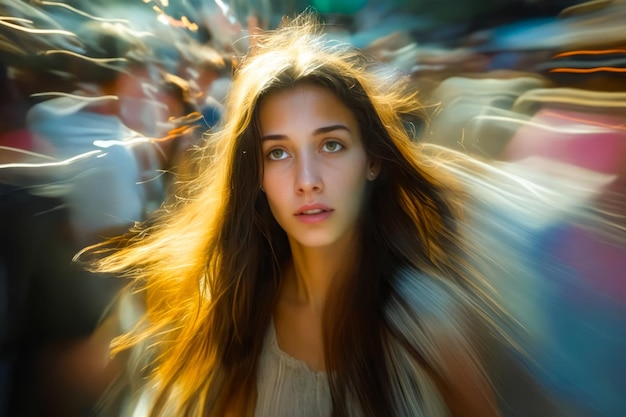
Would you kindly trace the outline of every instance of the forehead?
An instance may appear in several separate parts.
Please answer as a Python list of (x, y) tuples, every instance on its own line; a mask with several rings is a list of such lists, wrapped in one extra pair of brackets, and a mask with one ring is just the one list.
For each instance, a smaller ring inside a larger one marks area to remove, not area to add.
[(313, 84), (305, 83), (287, 89), (271, 92), (261, 100), (259, 107), (259, 118), (262, 131), (283, 125), (299, 125), (303, 127), (310, 124), (330, 123), (330, 122), (346, 124), (354, 128), (358, 127), (354, 113), (329, 89)]

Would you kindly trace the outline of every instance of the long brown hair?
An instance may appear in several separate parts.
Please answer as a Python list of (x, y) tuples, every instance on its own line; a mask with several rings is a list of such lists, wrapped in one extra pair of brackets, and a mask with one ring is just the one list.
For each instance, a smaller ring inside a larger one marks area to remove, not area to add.
[[(463, 300), (477, 296), (488, 300), (477, 272), (469, 266), (458, 222), (462, 215), (463, 194), (424, 146), (412, 140), (405, 120), (422, 112), (415, 92), (406, 79), (366, 59), (362, 54), (347, 45), (324, 38), (315, 19), (305, 14), (286, 26), (255, 41), (255, 50), (243, 61), (235, 76), (222, 125), (208, 140), (197, 156), (197, 172), (148, 223), (136, 227), (131, 236), (121, 239), (115, 250), (93, 263), (96, 270), (132, 278), (131, 292), (141, 294), (146, 310), (142, 321), (130, 332), (114, 342), (116, 352), (141, 345), (143, 354), (151, 361), (144, 385), (152, 390), (152, 415), (195, 416), (250, 415), (254, 412), (257, 364), (282, 278), (281, 268), (290, 256), (287, 237), (272, 216), (265, 196), (260, 190), (262, 171), (258, 107), (266, 94), (310, 82), (332, 91), (356, 116), (367, 155), (381, 162), (380, 176), (372, 185), (363, 209), (358, 263), (353, 274), (335, 288), (325, 307), (324, 349), (335, 416), (353, 415), (349, 408), (357, 405), (363, 417), (399, 414), (389, 382), (394, 378), (386, 360), (392, 340), (406, 347), (437, 384), (445, 386), (435, 364), (389, 323), (384, 311), (391, 299), (403, 299), (393, 282), (401, 269), (442, 282)], [(477, 318), (480, 312), (467, 301), (468, 311)]]

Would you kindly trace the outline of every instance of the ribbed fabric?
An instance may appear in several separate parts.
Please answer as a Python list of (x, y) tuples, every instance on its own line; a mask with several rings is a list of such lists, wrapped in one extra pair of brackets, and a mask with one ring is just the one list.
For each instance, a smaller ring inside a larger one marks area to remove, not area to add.
[(332, 408), (327, 376), (324, 371), (312, 371), (305, 362), (289, 355), (279, 348), (274, 325), (271, 321), (267, 333), (259, 362), (257, 381), (258, 396), (255, 413), (255, 417), (330, 417)]

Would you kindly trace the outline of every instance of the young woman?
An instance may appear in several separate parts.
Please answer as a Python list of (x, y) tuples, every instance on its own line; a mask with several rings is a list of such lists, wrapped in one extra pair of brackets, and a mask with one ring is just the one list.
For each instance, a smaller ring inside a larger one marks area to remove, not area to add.
[(136, 355), (134, 415), (163, 416), (500, 416), (495, 366), (505, 340), (510, 340), (508, 313), (499, 305), (490, 277), (507, 275), (516, 259), (500, 256), (504, 244), (495, 239), (478, 239), (470, 226), (477, 202), (460, 186), (464, 163), (451, 153), (419, 144), (408, 135), (407, 122), (420, 112), (419, 103), (409, 84), (383, 68), (378, 68), (348, 46), (324, 39), (313, 19), (305, 16), (261, 39), (236, 74), (221, 128), (209, 137), (196, 162), (197, 173), (157, 215), (94, 264), (97, 271), (120, 274), (132, 279), (129, 291), (146, 307), (141, 321), (114, 344), (116, 351), (132, 350)]

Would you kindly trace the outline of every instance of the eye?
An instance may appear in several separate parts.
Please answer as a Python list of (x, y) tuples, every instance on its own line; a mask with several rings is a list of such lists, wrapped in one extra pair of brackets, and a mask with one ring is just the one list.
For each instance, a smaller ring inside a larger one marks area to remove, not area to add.
[(288, 155), (283, 149), (277, 148), (269, 151), (268, 155), (268, 159), (273, 160), (280, 160), (284, 159), (289, 156)]
[(343, 149), (343, 145), (340, 143), (336, 141), (332, 140), (325, 142), (322, 148), (325, 151), (331, 153), (337, 152)]

